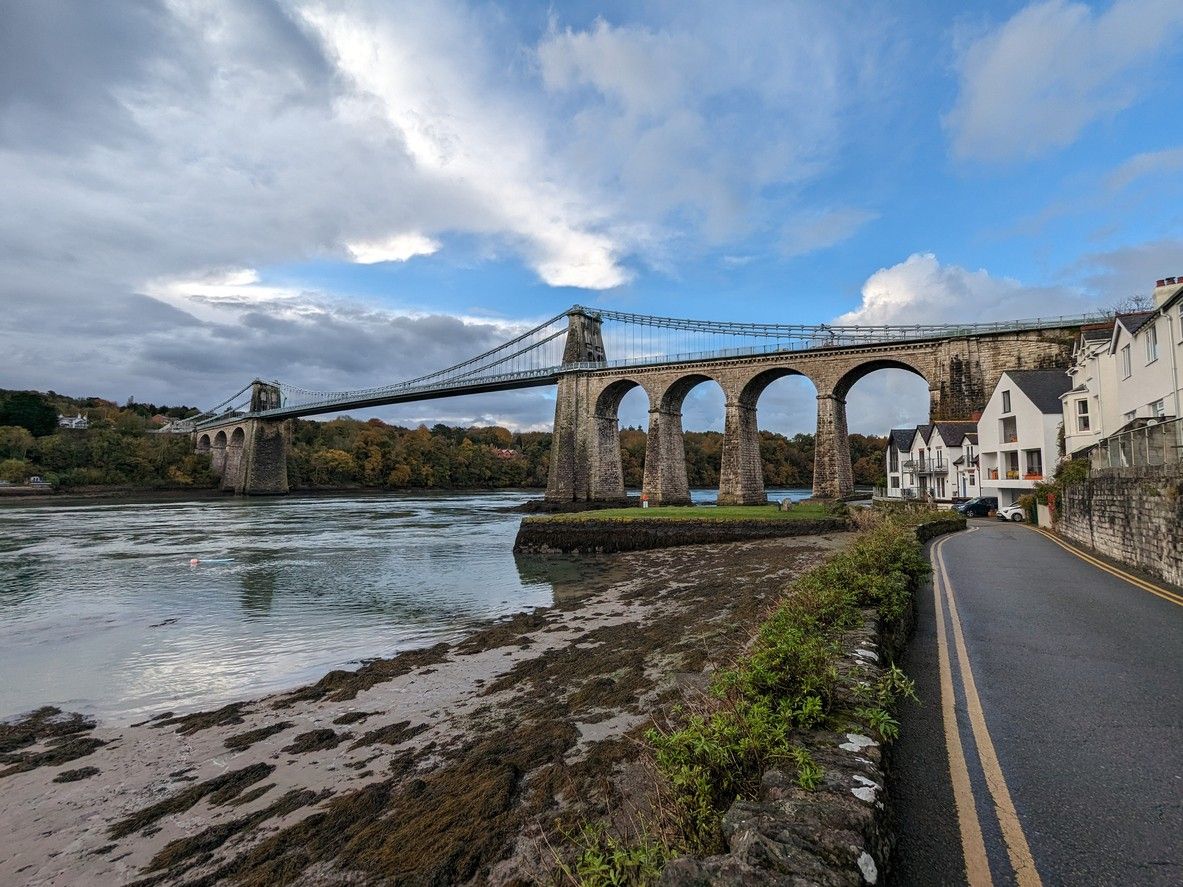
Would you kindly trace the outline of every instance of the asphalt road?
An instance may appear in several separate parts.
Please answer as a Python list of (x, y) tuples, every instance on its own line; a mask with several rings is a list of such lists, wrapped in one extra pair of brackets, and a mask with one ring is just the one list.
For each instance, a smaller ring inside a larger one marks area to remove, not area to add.
[[(916, 681), (920, 704), (902, 704), (901, 736), (893, 748), (893, 791), (900, 837), (891, 880), (897, 885), (976, 884), (1183, 885), (1183, 607), (1097, 568), (1027, 526), (971, 520), (971, 529), (932, 543), (948, 578), (936, 573), (937, 602), (931, 587), (920, 595), (920, 623), (902, 665)], [(938, 605), (945, 625), (939, 632)]]

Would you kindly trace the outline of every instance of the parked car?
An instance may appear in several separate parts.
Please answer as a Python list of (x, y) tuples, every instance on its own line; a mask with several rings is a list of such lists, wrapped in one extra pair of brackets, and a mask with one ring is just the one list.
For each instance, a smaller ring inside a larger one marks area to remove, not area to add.
[(1018, 505), (1012, 505), (997, 510), (997, 519), (1018, 522), (1023, 522), (1026, 518), (1026, 514), (1024, 508)]
[(968, 517), (984, 517), (998, 508), (998, 501), (996, 497), (978, 497), (969, 500), (961, 504), (954, 506), (955, 510)]

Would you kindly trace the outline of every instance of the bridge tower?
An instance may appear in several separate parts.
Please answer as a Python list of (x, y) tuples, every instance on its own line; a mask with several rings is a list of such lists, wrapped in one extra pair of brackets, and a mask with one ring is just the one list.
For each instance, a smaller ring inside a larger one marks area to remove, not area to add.
[[(606, 361), (600, 317), (577, 306), (567, 313), (568, 323), (563, 359), (563, 368), (558, 377), (555, 418), (546, 500), (558, 502), (586, 501), (593, 498), (606, 500), (626, 498), (619, 475), (619, 441), (615, 415), (600, 422), (589, 388), (588, 364), (597, 365)], [(613, 477), (598, 477), (597, 467), (602, 465), (612, 470)], [(605, 450), (604, 458), (599, 458), (601, 449)]]

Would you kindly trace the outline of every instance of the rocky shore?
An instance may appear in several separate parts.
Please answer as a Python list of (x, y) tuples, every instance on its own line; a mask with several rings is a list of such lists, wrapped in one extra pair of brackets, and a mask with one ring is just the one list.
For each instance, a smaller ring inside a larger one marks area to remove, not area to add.
[(21, 725), (0, 725), (0, 884), (144, 883), (463, 883), (522, 884), (561, 879), (564, 849), (583, 823), (641, 809), (657, 795), (640, 736), (668, 708), (705, 688), (709, 671), (730, 664), (790, 581), (848, 543), (849, 533), (677, 548), (601, 558), (598, 578), (558, 592), (555, 606), (488, 626), (462, 641), (371, 662), (354, 672), (334, 671), (317, 683), (291, 692), (196, 714), (162, 715), (134, 726), (110, 727), (44, 710)]

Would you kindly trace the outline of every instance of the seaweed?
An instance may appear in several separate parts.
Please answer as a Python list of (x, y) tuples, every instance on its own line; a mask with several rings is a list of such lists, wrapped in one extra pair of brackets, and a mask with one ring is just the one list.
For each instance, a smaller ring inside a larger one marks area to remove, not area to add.
[(429, 648), (407, 651), (394, 657), (371, 660), (355, 671), (337, 670), (331, 671), (316, 683), (284, 695), (272, 703), (272, 709), (287, 708), (298, 702), (325, 699), (332, 701), (348, 701), (354, 699), (358, 693), (406, 674), (420, 667), (443, 662), (451, 648), (447, 643), (440, 643)]
[(91, 766), (63, 771), (53, 778), (53, 783), (68, 783), (83, 780), (100, 773), (99, 768)]
[(277, 734), (294, 726), (294, 722), (282, 721), (277, 723), (240, 733), (227, 738), (224, 742), (225, 748), (237, 751), (241, 751), (262, 740)]
[(352, 734), (340, 734), (329, 728), (321, 728), (297, 735), (294, 742), (282, 749), (282, 753), (297, 754), (332, 749), (347, 739), (352, 737)]
[(195, 784), (169, 798), (138, 811), (111, 826), (108, 832), (112, 839), (121, 839), (154, 823), (164, 816), (186, 812), (208, 795), (213, 804), (226, 804), (249, 786), (269, 776), (276, 769), (273, 764), (257, 763), (241, 769), (228, 772), (206, 781)]
[(239, 702), (230, 704), (209, 712), (199, 712), (187, 715), (154, 719), (150, 726), (154, 727), (177, 726), (176, 732), (186, 736), (211, 727), (241, 724), (244, 720), (242, 714), (246, 703)]

